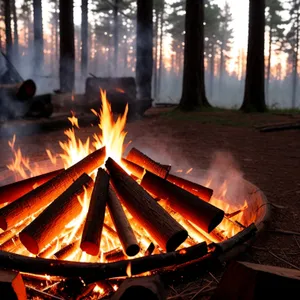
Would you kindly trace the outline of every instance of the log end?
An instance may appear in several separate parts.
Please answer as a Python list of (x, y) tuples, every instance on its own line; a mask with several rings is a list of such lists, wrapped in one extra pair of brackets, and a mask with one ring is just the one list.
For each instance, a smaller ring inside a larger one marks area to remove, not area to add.
[(181, 231), (177, 231), (173, 236), (172, 234), (171, 238), (167, 241), (166, 246), (166, 251), (169, 252), (176, 250), (187, 238), (188, 236), (188, 232), (185, 230), (179, 230)]
[(25, 232), (20, 232), (19, 237), (22, 243), (29, 252), (35, 255), (36, 255), (43, 249), (39, 249), (38, 243), (36, 241), (33, 237), (29, 235)]
[(87, 241), (83, 241), (80, 245), (81, 250), (85, 252), (90, 255), (95, 256), (99, 255), (100, 249), (97, 245), (91, 242)]
[(224, 217), (224, 213), (225, 214), (223, 210), (219, 210), (219, 212), (215, 214), (215, 215), (211, 221), (208, 227), (207, 232), (209, 233), (215, 229), (222, 221)]
[(4, 231), (8, 229), (8, 227), (5, 217), (1, 216), (0, 217), (0, 228), (4, 230)]
[(127, 256), (134, 256), (138, 254), (140, 250), (140, 248), (138, 244), (132, 244), (128, 246), (125, 250)]

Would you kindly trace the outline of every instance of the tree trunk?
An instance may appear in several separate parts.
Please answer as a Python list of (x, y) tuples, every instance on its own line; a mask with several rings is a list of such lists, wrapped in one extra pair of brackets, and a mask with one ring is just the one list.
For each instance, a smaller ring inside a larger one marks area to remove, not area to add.
[(136, 48), (136, 78), (138, 99), (151, 99), (151, 94), (153, 59), (152, 53), (153, 43), (153, 27), (152, 20), (153, 0), (137, 0), (137, 25)]
[(13, 56), (15, 65), (18, 66), (19, 62), (19, 44), (18, 31), (18, 27), (17, 16), (16, 11), (15, 0), (12, 0), (12, 11), (13, 15), (14, 31), (14, 36), (13, 53), (14, 51)]
[(56, 0), (55, 3), (55, 56), (57, 63), (59, 59), (59, 0)]
[(244, 95), (244, 100), (240, 110), (245, 112), (249, 112), (253, 111), (262, 112), (266, 111), (264, 85), (264, 40), (265, 18), (264, 11), (265, 13), (265, 0), (250, 0), (249, 13), (249, 23), (248, 46), (247, 58), (246, 75)]
[(11, 61), (13, 55), (12, 50), (13, 50), (12, 45), (12, 39), (11, 20), (11, 13), (10, 0), (5, 0), (4, 3), (5, 24), (6, 43), (6, 54)]
[(210, 106), (206, 98), (205, 88), (204, 65), (204, 28), (203, 24), (204, 20), (204, 0), (200, 0), (196, 1), (192, 0), (186, 0), (185, 34), (184, 62), (182, 95), (180, 102), (180, 108), (183, 110), (192, 110), (197, 107)]
[(268, 61), (267, 72), (266, 89), (266, 104), (270, 104), (269, 101), (269, 88), (270, 80), (271, 64), (272, 46), (272, 15), (271, 18), (270, 23), (269, 40), (269, 50)]
[[(219, 78), (219, 95), (221, 95), (222, 94), (223, 80), (224, 71), (225, 67), (225, 63), (224, 50), (225, 46), (224, 46), (226, 42), (224, 35), (223, 38), (220, 48), (220, 61)], [(238, 73), (239, 75), (239, 70)]]
[(60, 54), (60, 88), (61, 92), (73, 92), (74, 88), (75, 74), (75, 57), (74, 34), (73, 11), (73, 0), (60, 0)]
[(81, 5), (81, 13), (82, 17), (81, 30), (81, 48), (82, 46), (81, 53), (81, 74), (83, 78), (87, 78), (88, 58), (88, 0), (82, 0)]
[(159, 96), (160, 96), (161, 88), (162, 75), (163, 65), (163, 40), (164, 14), (164, 0), (162, 0), (162, 6), (160, 22), (160, 46), (159, 63), (158, 77), (158, 81), (157, 85), (158, 87), (157, 91)]
[(39, 74), (40, 76), (43, 72), (44, 54), (43, 28), (42, 17), (42, 0), (33, 0), (34, 20), (34, 65), (35, 65), (34, 69), (35, 74)]
[(297, 11), (297, 22), (296, 31), (297, 29), (296, 36), (296, 46), (295, 44), (296, 52), (294, 48), (293, 66), (293, 70), (292, 87), (292, 108), (295, 108), (296, 106), (296, 96), (298, 80), (298, 60), (299, 42), (299, 27), (300, 13), (298, 9)]
[(118, 76), (118, 61), (119, 43), (119, 19), (118, 15), (119, 9), (119, 0), (114, 0), (113, 14), (114, 20), (113, 39), (114, 37), (114, 48), (113, 67), (113, 73), (115, 77)]
[(209, 77), (210, 75), (209, 79), (210, 97), (212, 100), (213, 94), (214, 77), (214, 73), (215, 57), (214, 48), (214, 44), (212, 43), (211, 49), (210, 66)]
[(159, 30), (158, 32), (159, 24), (159, 11), (157, 7), (155, 10), (156, 19), (155, 22), (155, 51), (154, 58), (153, 71), (154, 75), (153, 73), (154, 95), (154, 99), (157, 99), (157, 94), (158, 96), (157, 89), (158, 89), (157, 82), (157, 73), (158, 53), (158, 38)]

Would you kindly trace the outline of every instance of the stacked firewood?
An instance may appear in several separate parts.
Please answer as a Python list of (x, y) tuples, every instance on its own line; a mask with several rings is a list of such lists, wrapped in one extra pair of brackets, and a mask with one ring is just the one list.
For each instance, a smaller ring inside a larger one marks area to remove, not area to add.
[[(201, 238), (204, 242), (196, 246), (198, 253), (207, 254), (206, 242), (217, 241), (224, 239), (216, 227), (220, 224), (224, 217), (224, 211), (209, 203), (213, 193), (211, 189), (174, 175), (170, 174), (171, 167), (156, 162), (133, 147), (127, 157), (122, 159), (120, 165), (111, 158), (106, 159), (106, 150), (104, 146), (89, 155), (68, 169), (62, 169), (8, 185), (0, 188), (0, 204), (6, 204), (0, 210), (0, 228), (4, 230), (0, 235), (0, 250), (44, 258), (53, 258), (59, 260), (70, 259), (71, 255), (80, 249), (91, 257), (90, 261), (99, 262), (101, 257), (106, 262), (118, 261), (125, 258), (137, 256), (148, 256), (153, 253), (172, 252), (189, 241), (192, 237)], [(104, 231), (114, 238), (119, 240), (121, 247), (105, 252), (100, 247)], [(88, 209), (84, 212), (78, 197), (82, 198), (84, 194), (88, 195), (89, 202)], [(74, 228), (67, 228), (72, 221), (81, 216), (82, 222), (74, 232)], [(105, 213), (107, 207), (113, 224), (105, 224)], [(72, 230), (73, 234), (67, 245), (61, 246), (62, 242)], [(177, 255), (164, 258), (171, 261)], [(141, 239), (145, 240), (147, 245), (140, 244)], [(144, 231), (135, 230), (136, 225)], [(180, 254), (189, 252), (184, 248)], [(160, 263), (167, 263), (164, 259)], [(145, 232), (144, 237), (140, 232)]]

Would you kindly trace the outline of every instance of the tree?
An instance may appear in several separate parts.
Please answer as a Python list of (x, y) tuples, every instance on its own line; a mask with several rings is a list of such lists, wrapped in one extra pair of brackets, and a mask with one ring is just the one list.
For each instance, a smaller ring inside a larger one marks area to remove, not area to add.
[(117, 76), (118, 72), (118, 61), (119, 43), (119, 21), (118, 14), (119, 10), (120, 0), (114, 0), (113, 11), (114, 22), (113, 26), (114, 26), (113, 32), (114, 44), (114, 54), (113, 67), (115, 76)]
[(278, 0), (266, 0), (266, 7), (268, 10), (266, 21), (266, 25), (268, 26), (269, 30), (269, 39), (268, 44), (269, 48), (268, 53), (267, 76), (266, 81), (266, 103), (269, 104), (269, 87), (271, 71), (271, 67), (272, 45), (274, 44), (278, 44), (278, 43), (282, 44), (284, 36), (284, 30), (281, 26), (287, 22), (284, 22), (281, 14), (284, 10), (282, 3)]
[(74, 88), (75, 74), (75, 57), (74, 34), (73, 11), (73, 0), (60, 0), (60, 12), (59, 16), (60, 26), (60, 92), (73, 92)]
[(15, 0), (12, 0), (11, 6), (13, 15), (14, 31), (14, 35), (13, 52), (13, 56), (15, 64), (16, 65), (18, 65), (19, 57), (19, 45), (18, 28), (17, 16), (16, 9)]
[(5, 24), (6, 43), (6, 53), (9, 59), (11, 60), (13, 56), (12, 36), (11, 23), (11, 11), (10, 0), (4, 0), (4, 6)]
[(204, 66), (204, 24), (203, 26), (204, 18), (204, 0), (194, 1), (196, 0), (186, 0), (185, 30), (184, 66), (182, 94), (179, 107), (183, 110), (192, 110), (197, 107), (201, 108), (206, 106), (210, 106), (206, 98), (205, 89)]
[(88, 0), (82, 0), (81, 5), (81, 14), (82, 18), (81, 23), (81, 69), (81, 74), (83, 78), (87, 78), (88, 58)]
[(42, 7), (42, 1), (40, 0), (33, 0), (34, 23), (34, 62), (35, 66), (34, 70), (39, 74), (41, 73), (43, 69), (44, 57), (44, 49), (43, 32), (43, 28)]
[(152, 79), (153, 59), (152, 55), (153, 43), (153, 25), (152, 18), (153, 4), (153, 0), (137, 0), (137, 20), (136, 43), (136, 79), (138, 95), (138, 99), (151, 99), (151, 83)]
[(265, 0), (249, 0), (249, 18), (248, 41), (246, 76), (245, 83), (244, 98), (241, 110), (245, 112), (249, 112), (253, 111), (262, 112), (266, 111), (264, 85), (264, 41), (265, 19)]

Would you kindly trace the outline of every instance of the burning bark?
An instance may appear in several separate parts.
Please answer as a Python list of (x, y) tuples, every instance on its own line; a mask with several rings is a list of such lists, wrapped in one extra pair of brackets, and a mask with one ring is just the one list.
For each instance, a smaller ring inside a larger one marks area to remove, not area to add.
[(132, 148), (128, 154), (127, 156), (127, 160), (128, 160), (155, 174), (160, 177), (165, 178), (167, 177), (171, 168), (171, 166), (162, 165), (162, 164), (156, 162), (146, 155), (137, 149), (136, 148)]
[(81, 241), (82, 240), (78, 239), (76, 241), (64, 247), (55, 253), (54, 256), (55, 257), (60, 260), (64, 260), (69, 258), (71, 256), (79, 249), (80, 249), (80, 245)]
[(63, 171), (65, 169), (60, 169), (55, 171), (40, 175), (30, 178), (16, 182), (0, 187), (0, 204), (5, 203), (10, 203), (14, 201), (24, 195), (53, 178)]
[(99, 167), (97, 174), (90, 202), (89, 208), (86, 219), (84, 227), (80, 246), (82, 250), (91, 255), (96, 256), (99, 254), (101, 237), (103, 227), (105, 212), (106, 205), (108, 197), (109, 176), (105, 170)]
[(135, 256), (140, 250), (138, 243), (130, 224), (127, 218), (120, 202), (112, 186), (110, 186), (109, 191), (108, 206), (111, 217), (118, 234), (120, 241), (122, 245), (123, 249), (127, 256)]
[(77, 179), (84, 173), (89, 174), (104, 163), (106, 154), (105, 147), (95, 151), (74, 165), (42, 185), (21, 197), (12, 203), (0, 209), (0, 228), (6, 230), (17, 224), (20, 220), (25, 219), (37, 211), (46, 206), (50, 203), (62, 193)]
[(203, 200), (209, 202), (213, 193), (213, 190), (204, 186), (198, 184), (190, 181), (171, 174), (169, 174), (166, 179), (170, 182), (180, 187), (197, 196)]
[(84, 173), (63, 193), (52, 203), (32, 222), (20, 233), (20, 238), (24, 246), (33, 254), (37, 254), (47, 246), (56, 236), (61, 234), (67, 224), (68, 224), (80, 214), (82, 207), (78, 199), (78, 197), (84, 194), (86, 188), (92, 188), (93, 180), (88, 175)]
[(147, 170), (141, 182), (141, 186), (155, 195), (160, 198), (167, 200), (168, 205), (175, 211), (179, 212), (183, 217), (191, 221), (205, 231), (209, 233), (221, 222), (224, 216), (224, 211), (204, 201), (192, 194), (187, 191), (156, 175), (148, 171)]
[(126, 255), (124, 253), (122, 249), (118, 248), (106, 252), (105, 254), (104, 252), (104, 257), (105, 261), (110, 262), (120, 261), (121, 260), (126, 259)]
[(188, 235), (186, 230), (163, 209), (150, 195), (121, 168), (115, 161), (110, 158), (106, 162), (106, 166), (111, 176), (112, 182), (117, 193), (123, 203), (127, 208), (130, 214), (139, 222), (140, 226), (145, 228), (149, 233), (161, 247), (168, 252), (174, 250), (184, 242)]
[(144, 168), (140, 166), (135, 163), (134, 163), (127, 159), (122, 158), (121, 161), (122, 163), (128, 171), (130, 171), (131, 174), (137, 178), (140, 179), (143, 177), (144, 173)]

